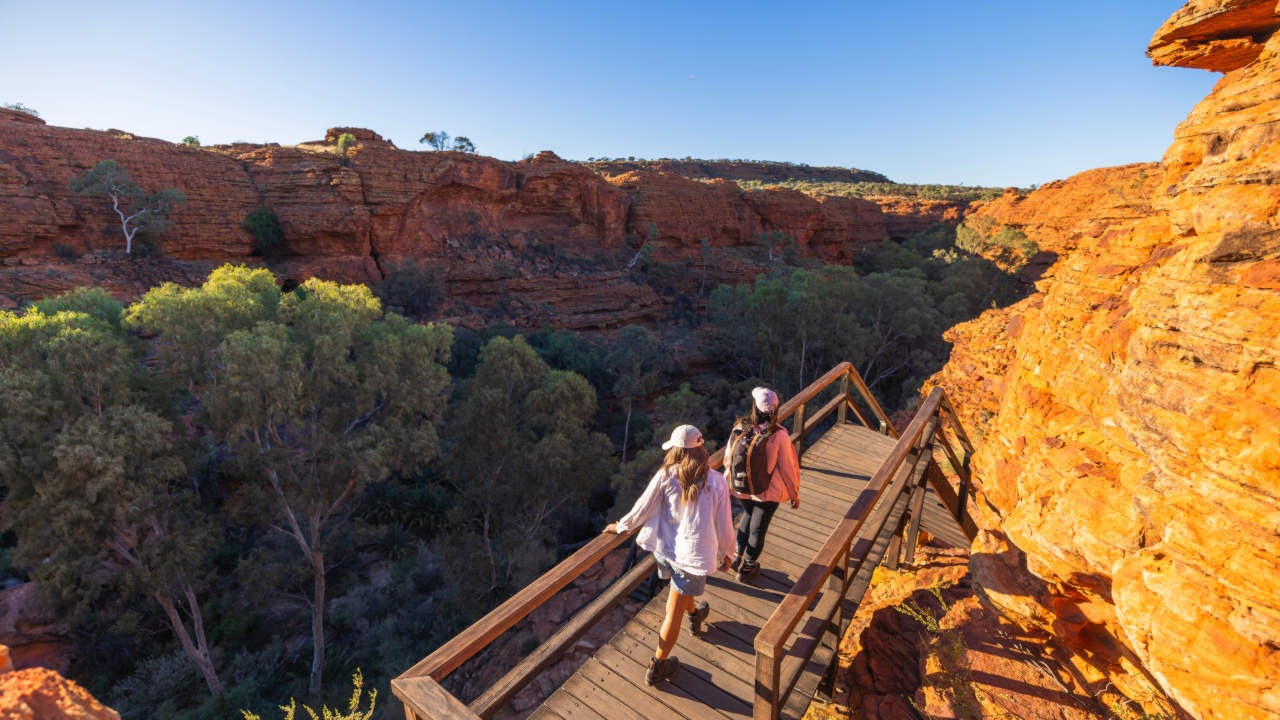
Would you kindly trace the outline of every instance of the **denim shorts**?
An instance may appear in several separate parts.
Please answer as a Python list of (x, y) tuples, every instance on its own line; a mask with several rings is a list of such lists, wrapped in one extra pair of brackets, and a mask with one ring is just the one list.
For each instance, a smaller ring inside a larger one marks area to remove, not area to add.
[(670, 579), (673, 586), (682, 594), (694, 597), (702, 595), (705, 591), (707, 579), (706, 575), (698, 575), (687, 573), (675, 567), (663, 559), (655, 555), (659, 577), (663, 579)]

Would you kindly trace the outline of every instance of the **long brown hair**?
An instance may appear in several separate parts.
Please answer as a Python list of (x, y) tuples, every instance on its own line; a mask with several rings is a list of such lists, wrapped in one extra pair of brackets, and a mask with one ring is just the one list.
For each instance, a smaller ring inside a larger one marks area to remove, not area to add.
[(738, 417), (735, 421), (735, 425), (739, 426), (754, 427), (763, 424), (767, 425), (767, 428), (770, 433), (776, 432), (780, 426), (777, 417), (777, 411), (769, 412), (760, 411), (753, 402), (748, 414), (743, 416)]
[(665, 456), (662, 467), (664, 473), (674, 466), (681, 491), (682, 504), (696, 501), (699, 493), (706, 483), (708, 472), (708, 453), (704, 444), (690, 448), (672, 447)]

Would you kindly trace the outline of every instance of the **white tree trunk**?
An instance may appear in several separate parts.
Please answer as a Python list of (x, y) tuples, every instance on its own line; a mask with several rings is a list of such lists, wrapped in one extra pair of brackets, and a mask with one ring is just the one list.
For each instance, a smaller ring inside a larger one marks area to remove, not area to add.
[(632, 416), (633, 402), (628, 399), (626, 418), (624, 425), (624, 435), (621, 454), (621, 464), (625, 465), (628, 447), (629, 435), (629, 426)]
[(158, 590), (153, 596), (162, 607), (174, 633), (187, 656), (191, 659), (203, 676), (212, 695), (217, 696), (222, 695), (222, 688), (212, 663), (204, 631), (202, 614), (193, 591), (187, 587), (186, 593), (195, 628), (196, 638), (194, 643), (171, 597)]

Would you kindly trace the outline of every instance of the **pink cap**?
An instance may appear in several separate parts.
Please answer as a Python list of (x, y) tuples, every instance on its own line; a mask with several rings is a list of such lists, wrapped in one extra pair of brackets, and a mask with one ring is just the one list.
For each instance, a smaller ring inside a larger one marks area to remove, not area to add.
[(754, 398), (755, 406), (761, 412), (771, 413), (777, 410), (778, 406), (778, 396), (773, 390), (763, 387), (757, 387), (752, 390), (752, 397)]

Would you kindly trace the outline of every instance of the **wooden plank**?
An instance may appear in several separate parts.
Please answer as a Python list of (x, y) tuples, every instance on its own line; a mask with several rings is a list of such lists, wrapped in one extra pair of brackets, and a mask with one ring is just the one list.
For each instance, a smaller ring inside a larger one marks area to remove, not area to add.
[[(742, 717), (744, 713), (740, 708), (742, 701), (717, 688), (702, 677), (683, 668), (669, 679), (647, 691), (660, 697), (677, 715), (694, 720)], [(642, 684), (648, 661), (652, 654), (652, 648), (645, 648), (621, 632), (608, 644), (600, 648), (595, 655), (618, 674), (634, 676), (637, 682)]]
[(544, 703), (542, 707), (547, 707), (558, 714), (564, 720), (610, 720), (610, 718), (596, 711), (571, 694), (557, 689)]
[[(664, 714), (671, 713), (670, 709), (653, 700), (622, 678), (613, 675), (595, 659), (588, 659), (581, 668), (562, 685), (560, 690), (572, 695), (601, 715), (612, 720), (649, 720), (657, 713)], [(650, 700), (655, 707), (647, 708), (644, 700)], [(602, 679), (598, 682), (593, 681), (592, 677), (601, 678), (607, 674), (608, 679)]]
[(434, 679), (426, 676), (416, 677), (402, 677), (391, 680), (392, 693), (411, 711), (421, 720), (480, 720), (480, 718), (458, 699), (446, 690)]
[(439, 681), (524, 617), (630, 537), (634, 530), (626, 535), (603, 533), (592, 540), (465, 630), (442, 645), (434, 652), (403, 673), (400, 677), (414, 677), (427, 675)]
[[(691, 639), (686, 627), (682, 631), (673, 654), (681, 660), (681, 672), (691, 671), (705, 674), (706, 678), (718, 688), (739, 699), (745, 698), (752, 690), (749, 680), (751, 664), (697, 638)], [(651, 617), (643, 619), (639, 618), (623, 627), (623, 632), (642, 647), (652, 648), (657, 646), (659, 631), (653, 626)], [(657, 624), (662, 622), (659, 617)]]
[(656, 563), (652, 555), (645, 555), (635, 566), (582, 609), (569, 621), (470, 704), (471, 709), (482, 718), (489, 718), (543, 670), (558, 660), (564, 652), (603, 617), (610, 610), (628, 595), (655, 571)]
[(534, 710), (529, 717), (529, 720), (563, 720), (563, 718), (550, 709), (544, 704)]

